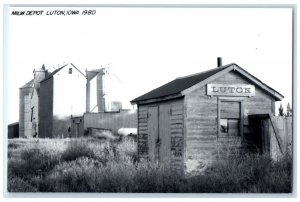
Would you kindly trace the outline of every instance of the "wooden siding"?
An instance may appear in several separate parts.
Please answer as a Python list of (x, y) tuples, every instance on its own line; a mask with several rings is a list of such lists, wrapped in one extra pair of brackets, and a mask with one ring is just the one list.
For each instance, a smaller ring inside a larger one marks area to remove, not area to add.
[(148, 106), (138, 106), (138, 154), (140, 158), (148, 158), (148, 152), (149, 148), (148, 141)]
[(171, 144), (170, 131), (171, 127), (170, 123), (171, 119), (171, 104), (165, 103), (167, 104), (163, 104), (159, 105), (159, 130), (159, 163), (161, 164), (170, 160), (171, 154)]
[[(253, 144), (251, 137), (254, 132), (253, 126), (248, 122), (248, 115), (253, 114), (270, 113), (274, 112), (274, 99), (257, 86), (255, 86), (255, 97), (239, 97), (241, 105), (241, 129), (244, 133), (244, 136), (230, 137), (222, 137), (218, 136), (218, 120), (221, 115), (232, 113), (236, 118), (237, 114), (231, 112), (231, 109), (222, 107), (217, 96), (206, 96), (206, 86), (203, 86), (197, 89), (194, 89), (185, 95), (184, 105), (185, 111), (184, 123), (185, 125), (185, 154), (184, 159), (186, 171), (191, 172), (194, 170), (200, 170), (210, 165), (216, 159), (224, 158), (234, 151), (235, 152), (239, 152), (246, 147), (254, 149), (255, 147)], [(237, 73), (232, 71), (210, 82), (216, 84), (253, 84), (241, 76)], [(220, 112), (218, 112), (218, 107), (221, 107)]]
[(183, 104), (184, 100), (180, 99), (175, 101), (171, 103), (171, 111), (170, 130), (170, 134), (171, 142), (170, 146), (171, 152), (171, 163), (174, 168), (181, 170), (183, 169), (184, 141), (184, 124), (183, 120), (184, 114), (184, 108)]
[[(184, 129), (183, 116), (184, 112), (183, 103), (183, 99), (178, 99), (170, 101), (152, 104), (142, 105), (138, 105), (138, 153), (140, 158), (144, 158), (152, 160), (155, 160), (154, 152), (157, 145), (155, 138), (157, 139), (156, 134), (160, 139), (160, 145), (158, 150), (159, 158), (160, 163), (164, 162), (169, 162), (174, 168), (179, 169), (183, 169), (183, 154), (184, 140), (183, 135)], [(155, 115), (154, 110), (157, 110), (158, 114), (158, 118), (156, 121), (154, 118)], [(158, 120), (158, 126), (154, 123)]]
[(220, 104), (221, 109), (220, 110), (220, 114), (221, 118), (240, 118), (240, 102), (232, 101), (221, 101)]
[(150, 160), (155, 163), (158, 159), (158, 148), (157, 141), (159, 134), (159, 124), (158, 117), (159, 113), (158, 110), (158, 106), (150, 106), (148, 110), (148, 118), (147, 122), (148, 126), (148, 142), (149, 152), (148, 152)]
[(276, 138), (275, 132), (273, 126), (272, 128), (271, 120), (264, 120), (262, 121), (263, 125), (262, 124), (262, 129), (267, 130), (269, 131), (270, 145), (270, 154), (272, 159), (277, 160), (279, 159), (286, 153), (292, 154), (292, 117), (272, 117), (273, 124), (276, 129), (277, 136)]
[(185, 154), (184, 159), (186, 172), (192, 172), (195, 170), (199, 170), (203, 169), (210, 164), (214, 155), (217, 150), (217, 146), (216, 141), (217, 141), (218, 125), (217, 121), (218, 119), (218, 102), (217, 97), (206, 96), (206, 87), (201, 88), (196, 90), (185, 96), (185, 102), (184, 106), (186, 111), (184, 120), (185, 122)]
[(114, 133), (117, 133), (120, 128), (137, 128), (137, 112), (135, 111), (130, 111), (124, 110), (124, 111), (109, 113), (102, 112), (96, 113), (85, 113), (84, 116), (84, 130), (88, 129), (89, 128), (99, 128), (103, 129), (110, 130)]
[[(255, 86), (255, 97), (229, 97), (207, 96), (206, 87), (198, 84), (184, 91), (184, 98), (182, 99), (159, 101), (146, 104), (147, 102), (138, 105), (138, 151), (139, 157), (154, 160), (156, 159), (155, 152), (157, 135), (156, 124), (157, 119), (154, 121), (148, 117), (154, 115), (153, 110), (158, 111), (158, 118), (162, 112), (163, 119), (158, 119), (158, 138), (161, 133), (170, 134), (170, 145), (166, 144), (161, 155), (170, 156), (170, 161), (174, 168), (183, 168), (187, 172), (200, 171), (208, 167), (213, 161), (227, 158), (234, 154), (246, 151), (252, 151), (257, 149), (257, 142), (254, 141), (257, 139), (257, 130), (251, 121), (247, 117), (252, 114), (275, 113), (275, 99), (258, 86)], [(210, 83), (231, 85), (236, 84), (254, 85), (250, 81), (236, 72), (232, 71), (210, 81)], [(235, 123), (228, 122), (237, 132), (232, 135), (222, 136), (219, 132), (220, 125), (219, 121), (221, 117), (225, 117), (229, 119), (237, 119)], [(166, 115), (167, 110), (170, 109), (170, 116)], [(168, 139), (166, 136), (162, 143)], [(170, 155), (167, 151), (171, 151)]]

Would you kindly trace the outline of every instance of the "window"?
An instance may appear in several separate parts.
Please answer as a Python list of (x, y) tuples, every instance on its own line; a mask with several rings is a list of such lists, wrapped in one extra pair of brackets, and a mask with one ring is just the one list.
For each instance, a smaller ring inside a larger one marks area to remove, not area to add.
[(219, 105), (219, 110), (220, 115), (219, 124), (219, 135), (226, 136), (239, 136), (241, 132), (240, 130), (241, 126), (241, 102), (239, 101), (225, 100), (220, 100)]
[(220, 131), (221, 135), (236, 136), (240, 135), (240, 129), (239, 131), (240, 125), (240, 119), (226, 119), (222, 118), (221, 120), (220, 118)]
[(220, 119), (220, 132), (222, 133), (226, 133), (227, 135), (228, 131), (228, 119)]
[(31, 123), (33, 121), (33, 117), (34, 107), (32, 107), (31, 110)]
[(228, 119), (228, 135), (233, 136), (239, 136), (240, 134), (240, 119)]
[(69, 68), (69, 74), (72, 74), (72, 68)]

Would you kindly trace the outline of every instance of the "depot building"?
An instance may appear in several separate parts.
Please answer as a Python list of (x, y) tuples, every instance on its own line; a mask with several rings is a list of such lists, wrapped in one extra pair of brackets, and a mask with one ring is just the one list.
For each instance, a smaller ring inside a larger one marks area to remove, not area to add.
[(271, 121), (275, 113), (275, 102), (283, 99), (283, 95), (276, 91), (236, 64), (231, 64), (225, 65), (203, 72), (178, 78), (143, 95), (132, 100), (132, 104), (137, 104), (138, 108), (138, 154), (140, 158), (144, 158), (160, 164), (169, 163), (174, 167), (188, 172), (204, 169), (217, 159), (226, 158), (227, 151), (268, 153), (272, 156), (276, 156), (278, 152), (282, 152), (280, 142), (276, 135), (269, 130), (264, 130), (265, 126), (264, 121), (268, 123)]

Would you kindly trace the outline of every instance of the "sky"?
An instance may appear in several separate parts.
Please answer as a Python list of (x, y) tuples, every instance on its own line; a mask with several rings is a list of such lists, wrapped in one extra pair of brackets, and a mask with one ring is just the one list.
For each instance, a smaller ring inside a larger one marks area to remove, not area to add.
[[(15, 11), (23, 11), (44, 10), (43, 15), (27, 15), (23, 16), (9, 15), (8, 20), (8, 76), (7, 80), (8, 96), (8, 123), (18, 122), (19, 88), (33, 78), (33, 68), (39, 68), (44, 64), (48, 70), (52, 70), (70, 62), (83, 71), (87, 69), (98, 69), (109, 64), (112, 77), (114, 77), (107, 88), (112, 99), (121, 100), (126, 108), (131, 108), (129, 101), (149, 91), (178, 77), (196, 73), (217, 67), (217, 57), (222, 57), (224, 64), (235, 63), (280, 93), (284, 95), (283, 106), (292, 101), (292, 10), (276, 8), (167, 8), (75, 8), (62, 7), (32, 8), (10, 7), (8, 13)], [(79, 10), (80, 15), (45, 15), (46, 12), (57, 10)], [(81, 15), (84, 9), (95, 10), (95, 15)], [(77, 100), (85, 103), (85, 97)]]

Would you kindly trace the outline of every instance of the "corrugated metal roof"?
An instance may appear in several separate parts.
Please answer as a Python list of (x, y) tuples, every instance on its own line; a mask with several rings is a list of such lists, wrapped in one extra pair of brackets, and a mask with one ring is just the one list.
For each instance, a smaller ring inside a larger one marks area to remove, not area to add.
[(33, 79), (31, 80), (21, 87), (19, 88), (28, 88), (33, 87), (33, 82), (34, 80)]
[(233, 64), (229, 64), (227, 65), (216, 68), (203, 72), (183, 77), (177, 78), (174, 80), (168, 83), (149, 92), (139, 97), (138, 97), (131, 101), (132, 102), (136, 102), (150, 99), (163, 97), (180, 93), (180, 92), (193, 86), (211, 76), (223, 70)]

